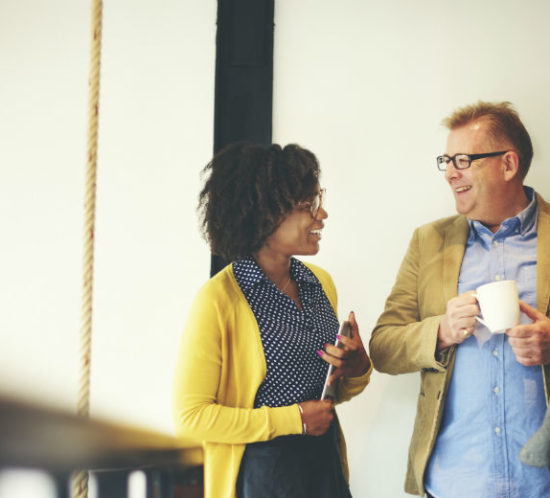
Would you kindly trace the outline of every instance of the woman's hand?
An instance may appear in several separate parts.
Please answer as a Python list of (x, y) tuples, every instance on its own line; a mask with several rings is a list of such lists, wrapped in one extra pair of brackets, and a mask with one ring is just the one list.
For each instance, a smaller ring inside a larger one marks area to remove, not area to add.
[(329, 427), (334, 417), (333, 405), (331, 400), (312, 400), (299, 403), (302, 418), (302, 422), (304, 425), (304, 432), (309, 435), (318, 436), (325, 434)]
[(321, 358), (335, 367), (333, 372), (328, 381), (329, 386), (337, 379), (341, 377), (355, 377), (363, 375), (369, 370), (371, 363), (360, 336), (354, 312), (350, 312), (349, 316), (349, 320), (351, 327), (351, 337), (342, 336), (339, 341), (345, 346), (341, 349), (331, 344), (325, 344), (325, 351), (320, 353)]

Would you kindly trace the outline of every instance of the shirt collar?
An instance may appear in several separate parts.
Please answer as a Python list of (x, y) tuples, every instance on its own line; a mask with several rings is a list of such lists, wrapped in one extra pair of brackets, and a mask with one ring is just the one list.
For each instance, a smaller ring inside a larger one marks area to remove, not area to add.
[(314, 285), (318, 283), (317, 279), (309, 268), (303, 263), (292, 256), (291, 261), (290, 275), (296, 282), (310, 285)]
[[(267, 276), (264, 272), (258, 265), (252, 256), (233, 262), (234, 267), (234, 271), (242, 272), (246, 272), (247, 276), (246, 280), (240, 283), (243, 289), (249, 289), (260, 284), (270, 282)], [(317, 284), (317, 280), (309, 268), (296, 258), (291, 257), (290, 262), (290, 275), (293, 280), (300, 284), (306, 284), (308, 285)]]
[(233, 264), (234, 272), (240, 274), (246, 274), (247, 278), (239, 283), (243, 291), (253, 287), (263, 282), (267, 282), (268, 278), (251, 256), (244, 259), (237, 260)]
[[(519, 213), (516, 216), (508, 218), (502, 222), (501, 226), (497, 232), (499, 232), (504, 235), (515, 233), (520, 233), (524, 235), (529, 231), (533, 229), (536, 224), (538, 210), (536, 197), (534, 189), (524, 185), (524, 190), (528, 200), (528, 205)], [(482, 223), (476, 220), (467, 219), (470, 225), (470, 238), (482, 233), (489, 231)]]

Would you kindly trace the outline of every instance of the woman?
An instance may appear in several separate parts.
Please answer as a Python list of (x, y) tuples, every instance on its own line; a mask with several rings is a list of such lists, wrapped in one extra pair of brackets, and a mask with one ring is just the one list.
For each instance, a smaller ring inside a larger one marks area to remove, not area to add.
[(354, 315), (350, 314), (352, 337), (342, 339), (344, 349), (334, 347), (339, 324), (336, 314), (336, 291), (330, 276), (318, 267), (298, 261), (293, 255), (312, 255), (318, 252), (321, 233), (327, 214), (323, 206), (323, 192), (319, 186), (319, 164), (312, 153), (298, 146), (234, 144), (219, 152), (204, 170), (208, 175), (199, 202), (205, 235), (214, 253), (233, 261), (201, 288), (190, 312), (179, 353), (175, 383), (174, 404), (177, 433), (203, 441), (206, 498), (235, 497), (349, 497), (344, 440), (330, 400), (319, 401), (329, 363), (336, 367), (330, 381), (338, 382), (335, 403), (343, 401), (361, 392), (368, 382), (372, 366), (361, 340)]

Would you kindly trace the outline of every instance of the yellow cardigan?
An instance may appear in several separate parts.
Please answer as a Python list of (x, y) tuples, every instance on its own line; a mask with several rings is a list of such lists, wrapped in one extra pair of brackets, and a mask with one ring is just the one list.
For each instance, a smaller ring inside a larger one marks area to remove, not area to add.
[[(202, 443), (204, 452), (205, 498), (234, 498), (240, 463), (247, 443), (270, 440), (278, 436), (302, 433), (301, 418), (297, 404), (273, 408), (269, 407), (253, 408), (256, 393), (266, 374), (266, 365), (260, 333), (255, 317), (234, 276), (232, 265), (228, 265), (201, 288), (193, 303), (183, 335), (178, 356), (174, 386), (174, 415), (177, 435), (186, 439), (193, 438)], [(337, 402), (344, 401), (360, 393), (369, 382), (372, 365), (367, 373), (360, 377), (341, 379), (338, 389)], [(329, 274), (320, 268), (307, 264), (319, 280), (332, 306), (336, 310), (337, 299), (335, 287)], [(343, 469), (347, 477), (347, 463), (343, 436), (339, 430)]]

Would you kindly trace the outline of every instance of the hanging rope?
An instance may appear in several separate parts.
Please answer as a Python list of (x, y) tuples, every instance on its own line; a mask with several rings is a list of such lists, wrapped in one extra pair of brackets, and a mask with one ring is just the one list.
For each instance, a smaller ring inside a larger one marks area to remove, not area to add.
[[(92, 303), (94, 252), (95, 211), (96, 189), (99, 103), (100, 67), (102, 24), (102, 0), (92, 0), (91, 9), (91, 46), (90, 55), (88, 109), (87, 159), (85, 179), (84, 219), (83, 260), (83, 283), (81, 309), (80, 349), (80, 373), (77, 406), (77, 414), (84, 417), (89, 417), (91, 349), (92, 323)], [(86, 498), (88, 494), (88, 471), (82, 470), (74, 473), (72, 481), (72, 498)]]

